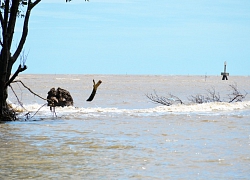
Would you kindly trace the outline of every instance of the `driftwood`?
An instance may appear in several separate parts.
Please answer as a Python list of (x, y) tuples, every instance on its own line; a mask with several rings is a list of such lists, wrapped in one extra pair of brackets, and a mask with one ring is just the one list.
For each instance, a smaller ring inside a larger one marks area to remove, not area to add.
[(97, 91), (98, 86), (103, 82), (100, 80), (96, 83), (95, 84), (95, 80), (93, 80), (93, 88), (92, 92), (90, 96), (86, 101), (92, 101), (94, 98)]

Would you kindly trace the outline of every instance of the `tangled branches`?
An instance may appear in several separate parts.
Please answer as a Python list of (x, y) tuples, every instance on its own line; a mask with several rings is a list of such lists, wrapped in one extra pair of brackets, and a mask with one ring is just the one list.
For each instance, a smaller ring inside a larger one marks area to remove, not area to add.
[[(228, 93), (229, 100), (227, 101), (223, 101), (221, 98), (220, 94), (217, 92), (216, 91), (214, 87), (205, 91), (207, 91), (207, 94), (204, 95), (200, 94), (195, 95), (191, 95), (188, 99), (190, 102), (199, 104), (213, 102), (226, 102), (230, 103), (235, 102), (241, 102), (246, 97), (247, 93), (246, 91), (243, 95), (239, 90), (238, 91), (237, 84), (233, 84), (228, 86), (230, 87), (232, 92), (229, 95)], [(154, 90), (154, 94), (146, 94), (146, 97), (154, 103), (170, 106), (174, 104), (184, 104), (182, 100), (178, 97), (174, 95), (170, 94), (169, 95), (168, 97), (160, 96)]]
[[(35, 93), (29, 88), (21, 81), (19, 80), (15, 80), (17, 81), (12, 81), (12, 83), (20, 83), (31, 93), (40, 98), (44, 100), (48, 100), (44, 98)], [(27, 120), (34, 117), (38, 112), (40, 109), (46, 105), (48, 104), (46, 103), (43, 105), (31, 116), (30, 112), (28, 112), (23, 116), (27, 117), (24, 119)], [(12, 90), (14, 94), (17, 99), (17, 100), (21, 107), (27, 111), (23, 106), (23, 105), (19, 99), (17, 95), (11, 85), (9, 83), (9, 85)], [(10, 114), (10, 115), (12, 118), (13, 120), (13, 117), (16, 117), (16, 114), (14, 110), (12, 110)], [(54, 108), (53, 114), (55, 114), (56, 116), (55, 110)], [(48, 101), (50, 101), (49, 99)], [(16, 118), (15, 119), (16, 121)]]
[(220, 99), (220, 95), (218, 92), (217, 94), (214, 87), (211, 89), (205, 90), (208, 92), (206, 93), (208, 94), (204, 95), (199, 94), (194, 96), (192, 94), (188, 99), (188, 100), (194, 103), (203, 104), (201, 103), (217, 102), (222, 102), (221, 97)]
[(242, 102), (242, 100), (246, 97), (247, 93), (245, 90), (245, 94), (243, 94), (238, 90), (237, 85), (238, 84), (233, 84), (235, 85), (229, 85), (233, 91), (231, 94), (228, 94), (229, 100), (230, 98), (229, 103), (234, 102)]
[(154, 93), (155, 94), (146, 94), (146, 97), (152, 101), (152, 102), (157, 103), (168, 106), (172, 105), (176, 103), (178, 103), (183, 104), (182, 100), (176, 96), (175, 96), (171, 94), (169, 94), (169, 97), (158, 96), (155, 90)]

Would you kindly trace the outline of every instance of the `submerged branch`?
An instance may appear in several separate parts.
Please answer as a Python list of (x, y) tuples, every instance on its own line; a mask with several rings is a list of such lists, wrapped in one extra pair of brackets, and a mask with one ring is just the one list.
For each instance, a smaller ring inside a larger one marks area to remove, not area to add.
[(229, 103), (234, 102), (242, 102), (242, 100), (246, 97), (248, 93), (247, 94), (246, 90), (244, 95), (238, 90), (237, 85), (238, 84), (232, 84), (234, 85), (229, 85), (231, 88), (233, 92), (232, 93), (228, 95), (230, 100), (229, 99)]
[(95, 84), (95, 80), (93, 80), (93, 88), (92, 92), (90, 96), (86, 101), (92, 101), (94, 98), (97, 91), (98, 86), (103, 82), (100, 80), (96, 83), (98, 84)]
[[(40, 110), (40, 109), (46, 105), (48, 104), (46, 103), (40, 107), (30, 118), (33, 118)], [(29, 118), (28, 117), (28, 119), (29, 119)]]
[(154, 93), (155, 94), (146, 94), (146, 97), (152, 101), (152, 102), (168, 106), (174, 105), (172, 104), (177, 103), (183, 104), (183, 101), (178, 97), (174, 95), (170, 94), (169, 93), (169, 97), (159, 96), (158, 95), (155, 90)]
[[(200, 94), (194, 95), (189, 96), (188, 99), (190, 101), (193, 103), (202, 104), (202, 103), (217, 102), (223, 102), (221, 99), (220, 94), (216, 92), (214, 87), (210, 88), (212, 89), (205, 90), (207, 91), (207, 94), (205, 95)], [(169, 94), (169, 97), (159, 96), (154, 90), (154, 94), (146, 94), (146, 97), (149, 99), (154, 103), (162, 104), (163, 105), (170, 106), (177, 102), (178, 103), (183, 104), (183, 103), (178, 97), (171, 94)], [(245, 98), (248, 93), (246, 91), (245, 94), (243, 94), (237, 89), (237, 85), (236, 84), (234, 85), (229, 85), (231, 88), (232, 89), (232, 93), (228, 95), (229, 97), (229, 103), (236, 102), (240, 102)]]

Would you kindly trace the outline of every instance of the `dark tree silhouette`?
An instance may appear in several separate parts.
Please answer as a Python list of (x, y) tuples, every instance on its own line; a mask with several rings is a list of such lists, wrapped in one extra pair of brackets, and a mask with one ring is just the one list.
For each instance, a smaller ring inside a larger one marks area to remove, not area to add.
[[(0, 20), (1, 26), (0, 31), (0, 43), (1, 47), (0, 58), (0, 121), (7, 121), (14, 120), (16, 117), (15, 113), (8, 105), (6, 101), (8, 96), (8, 87), (15, 79), (19, 73), (27, 69), (27, 67), (24, 63), (20, 64), (18, 68), (11, 78), (12, 67), (20, 55), (23, 49), (28, 33), (29, 17), (30, 19), (31, 12), (35, 6), (39, 4), (42, 0), (0, 0)], [(13, 39), (14, 32), (16, 27), (16, 21), (18, 17), (23, 18), (23, 28), (21, 36), (18, 44), (16, 48), (12, 47)], [(66, 0), (66, 2), (70, 2), (72, 0)], [(13, 52), (10, 51), (13, 50)]]

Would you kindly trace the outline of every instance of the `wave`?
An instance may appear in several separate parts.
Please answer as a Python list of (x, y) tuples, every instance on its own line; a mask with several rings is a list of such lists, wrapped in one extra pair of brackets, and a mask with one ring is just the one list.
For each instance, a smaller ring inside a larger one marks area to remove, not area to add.
[[(243, 102), (230, 103), (222, 102), (217, 102), (198, 104), (181, 105), (163, 106), (158, 106), (153, 108), (137, 109), (122, 109), (115, 107), (109, 107), (105, 108), (101, 107), (90, 108), (66, 107), (56, 107), (56, 112), (58, 116), (72, 115), (75, 117), (80, 116), (78, 117), (85, 116), (105, 116), (110, 115), (112, 116), (117, 115), (140, 116), (157, 116), (167, 114), (203, 114), (203, 113), (211, 115), (216, 115), (226, 113), (226, 114), (230, 112), (234, 113), (238, 111), (247, 111), (246, 115), (250, 115), (250, 101), (245, 101)], [(14, 109), (22, 115), (28, 112), (32, 114), (37, 113), (42, 116), (51, 115), (50, 107), (46, 106), (42, 106), (41, 104), (35, 104), (23, 105), (23, 107), (10, 103), (13, 109)]]

